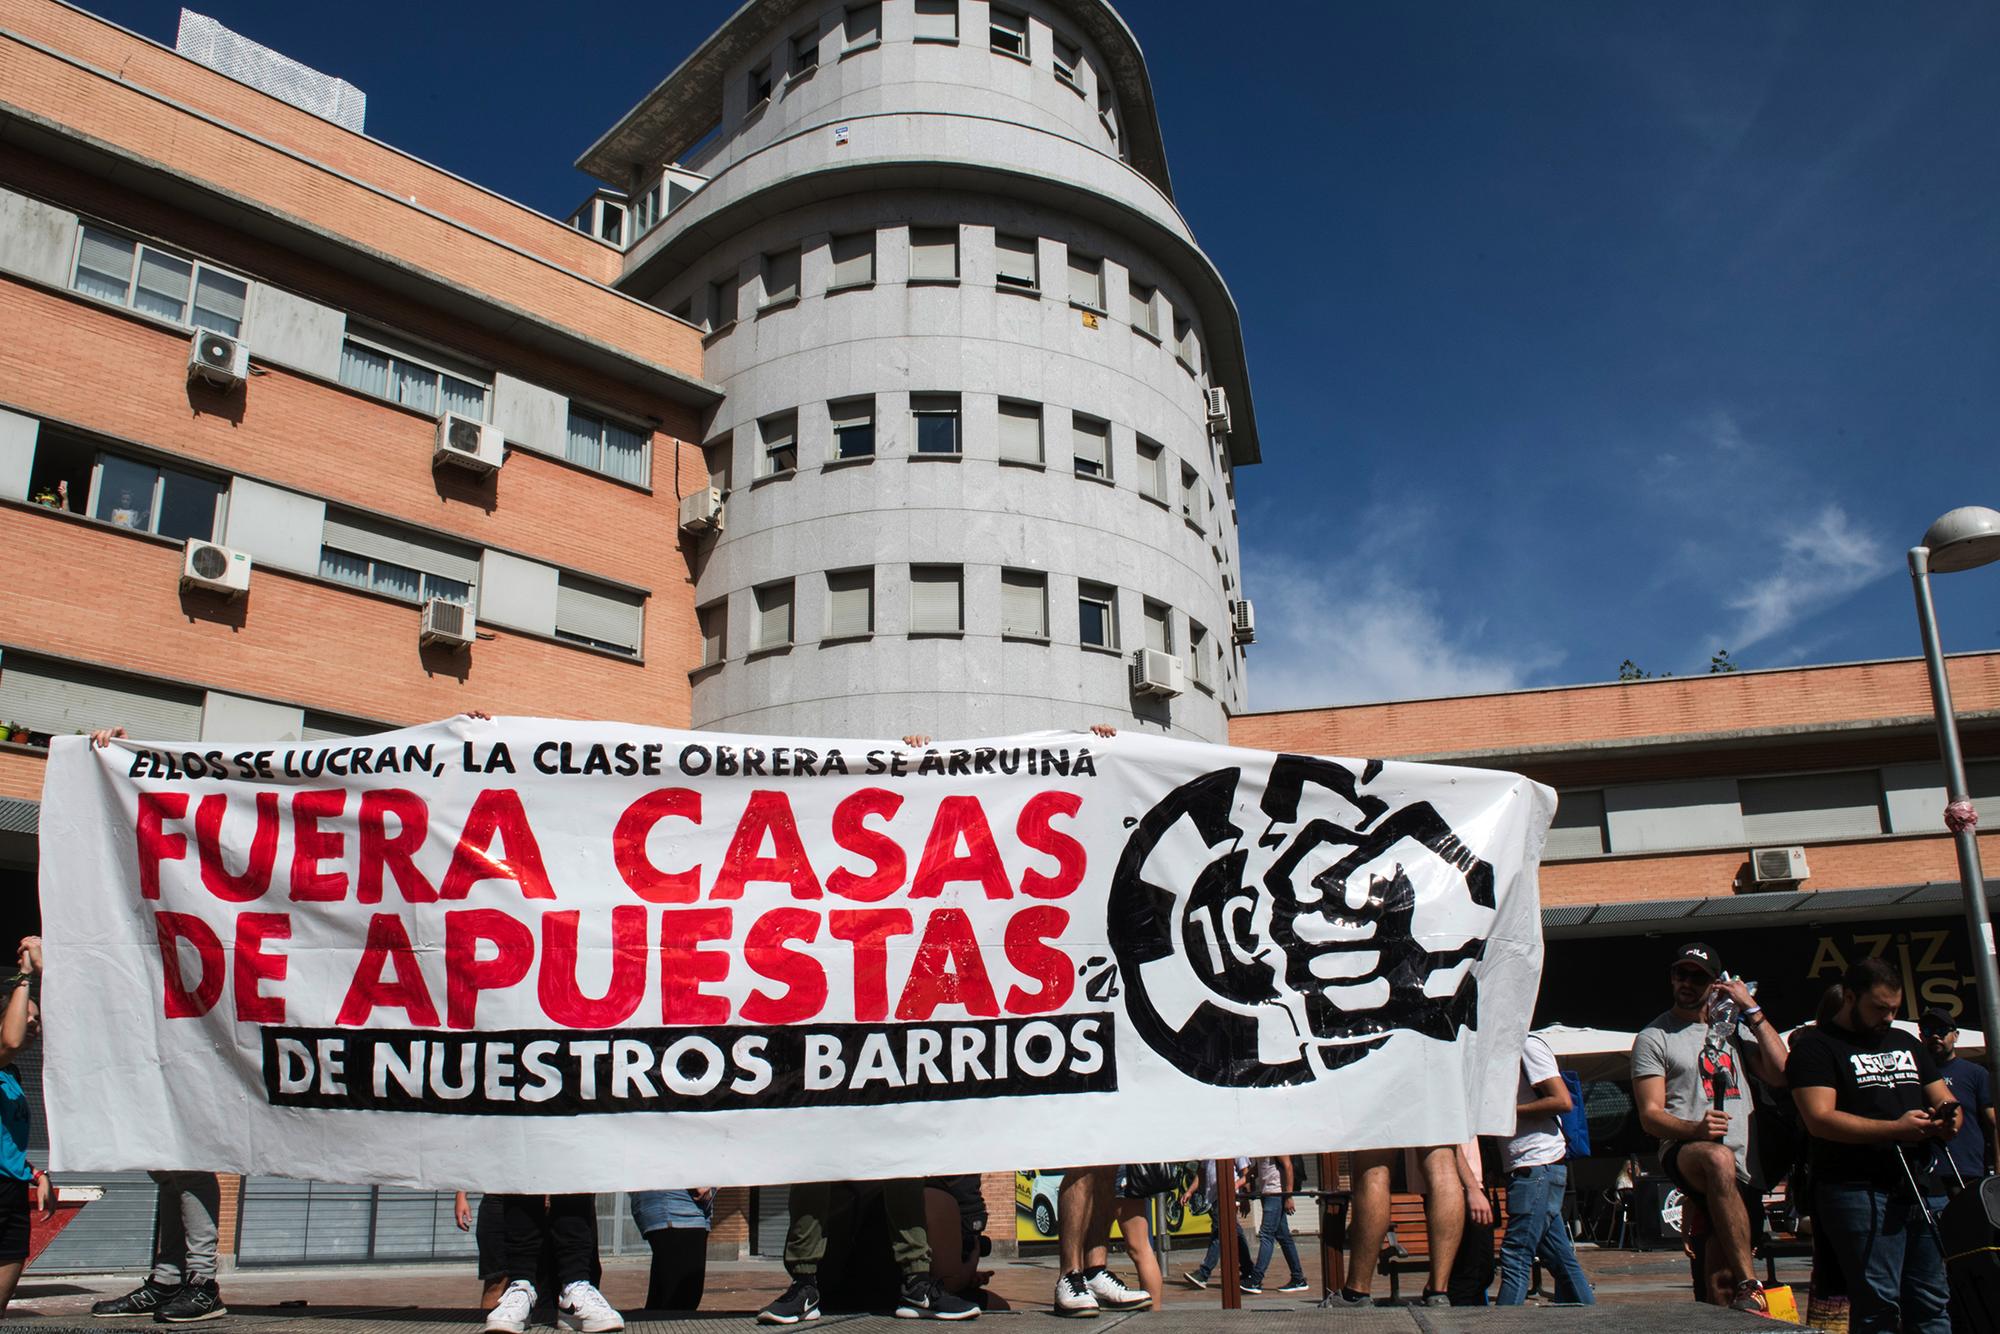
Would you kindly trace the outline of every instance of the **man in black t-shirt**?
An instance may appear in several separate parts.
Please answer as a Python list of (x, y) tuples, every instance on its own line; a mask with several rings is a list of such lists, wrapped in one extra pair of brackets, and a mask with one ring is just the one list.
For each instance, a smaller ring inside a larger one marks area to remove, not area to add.
[(1950, 1334), (1947, 1284), (1941, 1252), (1912, 1189), (1912, 1181), (1934, 1213), (1946, 1203), (1942, 1187), (1930, 1171), (1935, 1143), (1952, 1137), (1960, 1114), (1928, 1051), (1913, 1038), (1891, 1026), (1904, 992), (1899, 974), (1882, 959), (1871, 957), (1854, 963), (1842, 980), (1844, 999), (1834, 1019), (1796, 1034), (1785, 1075), (1811, 1140), (1814, 1223), (1839, 1258), (1849, 1292), (1851, 1334)]

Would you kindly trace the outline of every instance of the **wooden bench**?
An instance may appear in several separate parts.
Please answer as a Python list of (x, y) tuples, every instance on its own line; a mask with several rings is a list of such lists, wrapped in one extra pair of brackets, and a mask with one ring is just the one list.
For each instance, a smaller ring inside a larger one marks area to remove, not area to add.
[[(1429, 1274), (1430, 1260), (1428, 1225), (1423, 1206), (1424, 1196), (1410, 1192), (1393, 1192), (1390, 1198), (1390, 1231), (1376, 1268), (1390, 1279), (1390, 1301), (1400, 1301), (1400, 1276), (1405, 1273)], [(1344, 1190), (1318, 1193), (1322, 1209), (1322, 1243), (1325, 1253), (1324, 1269), (1328, 1290), (1342, 1282), (1351, 1210), (1351, 1192)], [(1494, 1210), (1494, 1255), (1496, 1262), (1504, 1235), (1505, 1213), (1505, 1188), (1490, 1184), (1485, 1190)]]

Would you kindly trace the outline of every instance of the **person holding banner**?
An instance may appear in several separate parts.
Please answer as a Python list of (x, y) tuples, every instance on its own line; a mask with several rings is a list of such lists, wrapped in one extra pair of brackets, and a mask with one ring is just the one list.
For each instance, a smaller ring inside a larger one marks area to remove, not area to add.
[(606, 1300), (593, 1281), (598, 1265), (594, 1195), (580, 1193), (541, 1195), (497, 1195), (502, 1212), (510, 1282), (484, 1324), (485, 1334), (523, 1334), (538, 1298), (536, 1282), (528, 1275), (537, 1275), (546, 1244), (552, 1246), (559, 1321), (567, 1327), (590, 1334), (604, 1334), (625, 1329), (623, 1318)]
[[(821, 1313), (822, 1267), (828, 1256), (830, 1238), (840, 1238), (843, 1248), (837, 1259), (850, 1268), (862, 1260), (850, 1253), (853, 1240), (865, 1234), (860, 1225), (865, 1193), (853, 1182), (794, 1183), (790, 1191), (791, 1220), (785, 1244), (784, 1263), (792, 1281), (784, 1293), (757, 1313), (760, 1324), (788, 1325), (818, 1319)], [(925, 1186), (921, 1180), (905, 1178), (881, 1182), (880, 1195), (892, 1253), (902, 1281), (894, 1316), (907, 1319), (965, 1320), (979, 1317), (980, 1307), (950, 1293), (933, 1276)]]
[(17, 948), (17, 973), (3, 984), (8, 988), (4, 1009), (0, 1009), (0, 1316), (6, 1312), (28, 1256), (31, 1227), (30, 1203), (46, 1215), (52, 1207), (52, 1191), (47, 1175), (32, 1168), (25, 1157), (31, 1113), (13, 1061), (39, 1036), (39, 1013), (29, 983), (43, 968), (40, 937), (23, 937)]

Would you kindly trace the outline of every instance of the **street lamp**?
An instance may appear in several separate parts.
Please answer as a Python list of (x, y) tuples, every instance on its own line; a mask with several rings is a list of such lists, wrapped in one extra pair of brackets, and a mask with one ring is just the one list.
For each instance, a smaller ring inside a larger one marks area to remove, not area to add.
[(1948, 797), (1946, 823), (1954, 836), (1985, 1039), (1987, 1066), (2000, 1088), (2000, 967), (1996, 967), (1994, 930), (1988, 910), (1977, 838), (1976, 816), (1969, 793), (1929, 583), (1929, 572), (1957, 572), (2000, 560), (2000, 511), (1970, 505), (1949, 511), (1931, 525), (1921, 545), (1909, 549), (1908, 557), (1932, 693)]

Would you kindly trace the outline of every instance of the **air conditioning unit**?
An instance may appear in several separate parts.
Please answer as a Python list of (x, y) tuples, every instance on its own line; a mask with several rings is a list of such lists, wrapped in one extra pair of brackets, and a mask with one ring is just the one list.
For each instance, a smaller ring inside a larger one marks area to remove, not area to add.
[(1212, 432), (1227, 433), (1230, 428), (1230, 416), (1226, 391), (1219, 387), (1211, 387), (1204, 391), (1206, 418)]
[(191, 338), (188, 362), (188, 379), (199, 379), (220, 388), (227, 389), (243, 384), (249, 376), (249, 350), (239, 339), (199, 328)]
[(724, 524), (724, 504), (721, 490), (711, 486), (699, 488), (681, 500), (679, 511), (679, 527), (683, 532), (722, 531)]
[(1809, 874), (1804, 848), (1800, 846), (1752, 848), (1750, 858), (1753, 881), (1757, 883), (1787, 883), (1803, 881)]
[(1232, 630), (1235, 643), (1242, 645), (1253, 643), (1255, 639), (1254, 608), (1249, 600), (1237, 600), (1232, 605)]
[(1185, 670), (1181, 659), (1172, 654), (1149, 649), (1135, 650), (1130, 669), (1131, 687), (1134, 693), (1171, 697), (1183, 693), (1185, 686)]
[(183, 567), (180, 583), (183, 588), (193, 587), (234, 596), (247, 593), (252, 569), (251, 557), (247, 553), (198, 539), (190, 539), (185, 543)]
[(470, 646), (474, 642), (476, 627), (475, 617), (471, 608), (458, 602), (440, 598), (432, 598), (424, 605), (420, 633), (420, 645), (439, 644), (452, 647)]
[(504, 461), (504, 435), (498, 427), (447, 412), (439, 419), (432, 466), (453, 465), (481, 473), (488, 473), (499, 469)]

